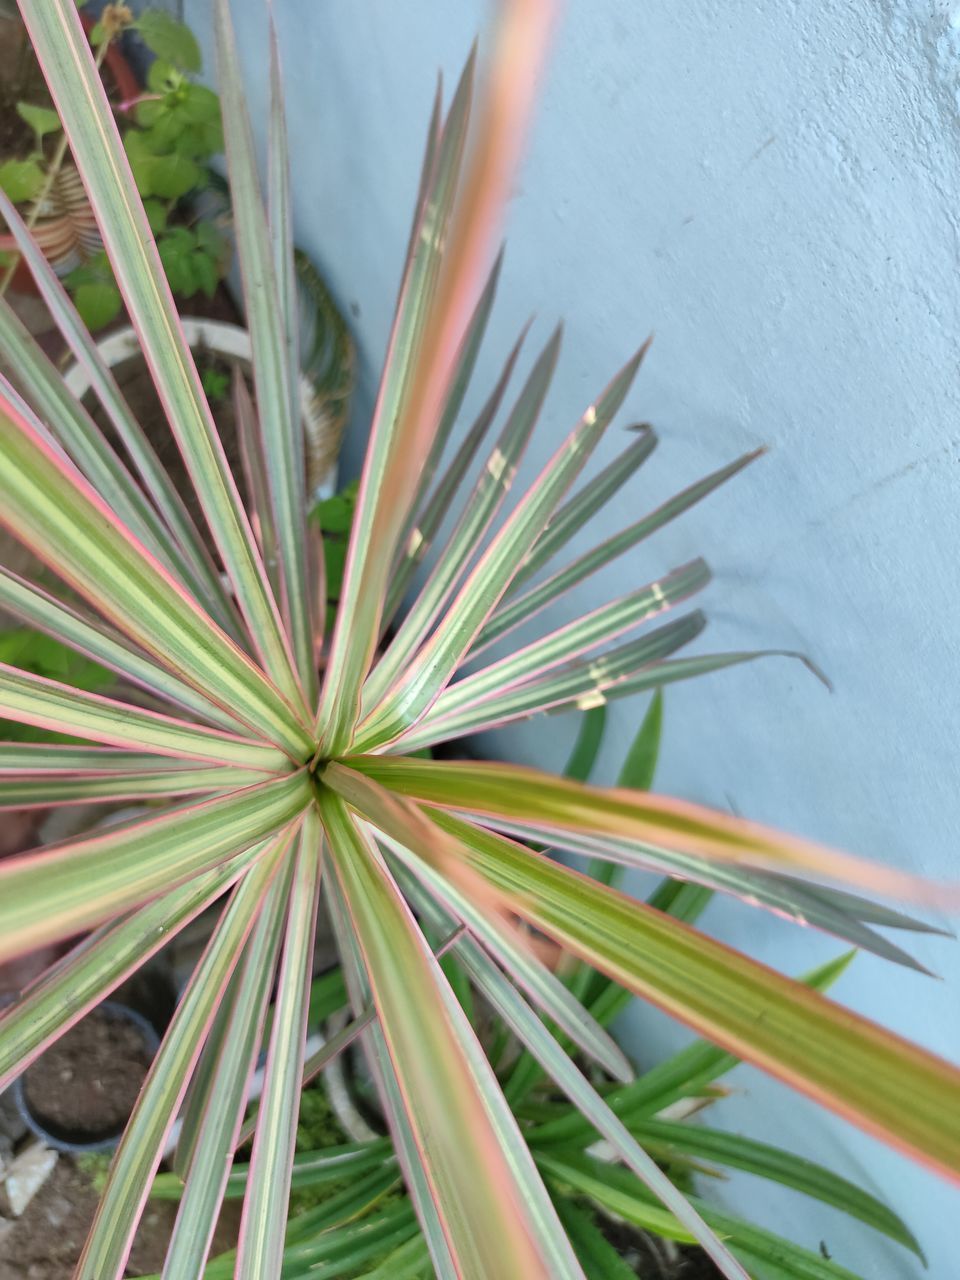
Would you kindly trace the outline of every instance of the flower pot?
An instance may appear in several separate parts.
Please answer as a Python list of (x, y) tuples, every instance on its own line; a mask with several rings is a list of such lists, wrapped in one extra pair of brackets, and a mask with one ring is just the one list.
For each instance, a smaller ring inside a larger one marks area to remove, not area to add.
[[(331, 495), (333, 491), (336, 455), (339, 444), (339, 431), (335, 434), (312, 381), (305, 375), (300, 375), (299, 398), (307, 444), (308, 500)], [(245, 375), (252, 378), (252, 347), (249, 333), (240, 326), (219, 321), (184, 317), (181, 323), (188, 344), (195, 353), (207, 352), (219, 358), (229, 367), (238, 366)], [(109, 334), (98, 343), (99, 352), (113, 372), (122, 390), (131, 398), (129, 390), (145, 371), (140, 341), (133, 328), (125, 328)], [(168, 425), (162, 415), (157, 425), (160, 438), (154, 438), (149, 422), (140, 421), (174, 477), (179, 461), (179, 455), (171, 439)], [(90, 383), (84, 368), (75, 363), (63, 375), (68, 389), (80, 400), (90, 393)], [(224, 442), (229, 459), (235, 464), (235, 442), (228, 438)], [(133, 403), (134, 416), (139, 418), (137, 406)], [(240, 468), (234, 465), (235, 475)]]
[(22, 1119), (36, 1136), (58, 1151), (77, 1153), (110, 1150), (118, 1143), (160, 1043), (155, 1029), (143, 1015), (122, 1004), (105, 1000), (52, 1045), (14, 1083), (11, 1090)]
[[(94, 215), (76, 168), (68, 160), (62, 167), (48, 196), (43, 203), (33, 234), (47, 259), (61, 277), (98, 251), (102, 244)], [(121, 103), (128, 103), (140, 94), (140, 85), (129, 63), (114, 41), (107, 50), (104, 66)], [(19, 260), (10, 287), (19, 292), (33, 294), (37, 292), (30, 272), (23, 260)], [(12, 235), (0, 231), (0, 252), (17, 256), (16, 243)], [(81, 21), (89, 35), (96, 18), (81, 12)], [(24, 218), (29, 215), (29, 205), (22, 210)]]

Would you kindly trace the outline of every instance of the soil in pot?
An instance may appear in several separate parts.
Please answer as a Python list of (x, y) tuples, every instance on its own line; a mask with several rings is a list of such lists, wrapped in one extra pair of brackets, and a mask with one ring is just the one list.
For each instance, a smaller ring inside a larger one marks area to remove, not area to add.
[(24, 1098), (36, 1120), (53, 1136), (78, 1143), (109, 1138), (119, 1134), (130, 1115), (153, 1058), (152, 1049), (139, 1027), (96, 1008), (40, 1056), (24, 1075)]

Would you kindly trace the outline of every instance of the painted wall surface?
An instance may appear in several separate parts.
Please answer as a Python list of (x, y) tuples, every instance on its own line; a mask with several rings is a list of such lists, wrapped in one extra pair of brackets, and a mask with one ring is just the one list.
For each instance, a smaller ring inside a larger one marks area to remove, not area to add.
[[(724, 460), (765, 441), (772, 454), (633, 558), (584, 587), (575, 602), (582, 610), (701, 552), (714, 567), (709, 647), (799, 647), (815, 657), (836, 685), (831, 696), (797, 665), (774, 659), (669, 691), (661, 787), (937, 877), (960, 875), (957, 768), (960, 502), (960, 289), (956, 273), (960, 227), (960, 6), (931, 0), (689, 0), (685, 3), (569, 0), (546, 80), (535, 133), (511, 210), (506, 271), (477, 387), (484, 388), (531, 310), (541, 340), (560, 316), (567, 330), (559, 374), (522, 478), (528, 479), (609, 376), (652, 328), (657, 337), (623, 420), (650, 419), (663, 435), (658, 453), (598, 523), (610, 532)], [(361, 350), (363, 384), (345, 468), (356, 468), (392, 309), (437, 66), (452, 80), (488, 6), (435, 0), (284, 0), (276, 5), (284, 49), (294, 155), (296, 230), (350, 309)], [(928, 1249), (933, 1280), (957, 1277), (957, 1192), (752, 1070), (740, 1069), (715, 1121), (818, 1157), (876, 1189), (904, 1213)], [(944, 977), (941, 982), (860, 957), (836, 991), (841, 1001), (960, 1061), (960, 947), (947, 940), (918, 940), (913, 953)], [(742, 1176), (715, 1193), (816, 1250), (819, 1241), (866, 1280), (899, 1280), (924, 1274), (909, 1256), (819, 1206)], [(704, 920), (709, 931), (794, 974), (836, 951), (836, 944), (735, 903), (717, 902)], [(557, 768), (576, 728), (570, 718), (529, 725), (503, 739), (513, 757)], [(265, 50), (261, 0), (235, 0), (255, 120), (264, 120)], [(622, 1029), (643, 1062), (652, 1062), (686, 1033), (639, 1008)], [(611, 779), (644, 710), (642, 703), (615, 706), (602, 771)], [(185, 11), (209, 46), (209, 0), (186, 0)], [(612, 458), (618, 441), (607, 439), (599, 461)]]

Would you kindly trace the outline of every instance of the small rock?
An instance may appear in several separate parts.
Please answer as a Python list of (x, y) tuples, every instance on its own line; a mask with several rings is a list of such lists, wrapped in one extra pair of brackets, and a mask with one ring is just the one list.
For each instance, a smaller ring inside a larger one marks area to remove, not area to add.
[(0, 1187), (0, 1212), (15, 1218), (20, 1217), (50, 1175), (57, 1163), (58, 1153), (37, 1141), (28, 1147), (9, 1164)]

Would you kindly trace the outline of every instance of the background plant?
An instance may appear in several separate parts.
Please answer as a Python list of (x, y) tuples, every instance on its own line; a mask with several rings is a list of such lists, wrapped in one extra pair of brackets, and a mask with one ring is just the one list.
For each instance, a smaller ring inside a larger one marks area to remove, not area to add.
[[(515, 1032), (635, 1177), (732, 1278), (757, 1272), (749, 1247), (716, 1229), (676, 1186), (544, 1026), (542, 1014), (624, 1086), (633, 1072), (612, 1038), (554, 973), (552, 944), (681, 1019), (724, 1051), (751, 1061), (952, 1177), (960, 1173), (960, 1074), (951, 1066), (696, 931), (658, 904), (639, 903), (536, 852), (551, 845), (736, 893), (900, 961), (907, 959), (873, 926), (925, 927), (825, 882), (952, 904), (956, 889), (920, 885), (911, 878), (709, 810), (624, 789), (605, 790), (509, 765), (418, 759), (422, 747), (536, 713), (586, 707), (760, 656), (750, 653), (674, 657), (705, 625), (697, 611), (623, 637), (699, 591), (709, 574), (698, 560), (463, 676), (463, 668), (593, 570), (636, 545), (749, 462), (743, 457), (541, 581), (537, 575), (656, 446), (651, 430), (636, 432), (612, 464), (567, 496), (632, 386), (642, 348), (585, 411), (531, 489), (494, 525), (550, 382), (560, 335), (538, 354), (492, 445), (486, 444), (520, 349), (445, 470), (439, 469), (493, 301), (500, 262), (485, 276), (515, 166), (550, 11), (542, 0), (511, 3), (476, 107), (472, 57), (447, 111), (434, 110), (404, 280), (357, 500), (333, 635), (323, 640), (322, 546), (307, 533), (302, 430), (296, 408), (297, 330), (285, 139), (275, 47), (266, 206), (262, 201), (226, 2), (216, 9), (230, 183), (254, 358), (257, 410), (238, 404), (248, 420), (253, 523), (241, 506), (72, 0), (31, 0), (23, 14), (104, 232), (105, 245), (203, 510), (229, 590), (62, 292), (7, 201), (1, 206), (69, 343), (91, 369), (132, 467), (111, 450), (27, 336), (9, 328), (21, 392), (4, 382), (0, 520), (95, 612), (82, 614), (8, 573), (0, 574), (0, 602), (150, 690), (170, 714), (100, 697), (12, 668), (0, 668), (0, 714), (101, 745), (7, 749), (5, 802), (178, 797), (161, 813), (0, 866), (0, 957), (93, 929), (0, 1020), (0, 1086), (199, 911), (225, 895), (218, 924), (181, 1002), (113, 1162), (79, 1276), (118, 1277), (169, 1133), (186, 1098), (178, 1159), (187, 1174), (165, 1274), (198, 1274), (246, 1121), (247, 1085), (276, 975), (263, 1093), (256, 1113), (235, 1274), (281, 1275), (319, 893), (323, 891), (338, 939), (346, 986), (402, 1170), (435, 1269), (441, 1276), (581, 1276), (582, 1268), (544, 1182), (575, 1175), (539, 1168), (435, 952), (456, 945), (501, 993)], [(381, 641), (475, 456), (483, 465), (437, 561), (385, 647)], [(432, 946), (436, 913), (457, 927)]]
[[(160, 10), (147, 10), (135, 18), (126, 5), (110, 4), (89, 37), (100, 61), (108, 43), (132, 31), (155, 56), (148, 69), (146, 91), (138, 102), (121, 104), (124, 145), (172, 291), (187, 299), (201, 292), (211, 298), (222, 276), (227, 256), (225, 241), (214, 220), (197, 216), (193, 204), (209, 182), (209, 161), (224, 150), (219, 101), (215, 92), (193, 79), (202, 69), (201, 52), (190, 28)], [(41, 200), (64, 156), (58, 113), (43, 105), (20, 102), (16, 108), (35, 133), (35, 147), (29, 156), (8, 159), (0, 168), (0, 187), (17, 205)], [(90, 329), (99, 329), (116, 317), (123, 303), (106, 253), (100, 250), (72, 270), (66, 280), (81, 315)]]

